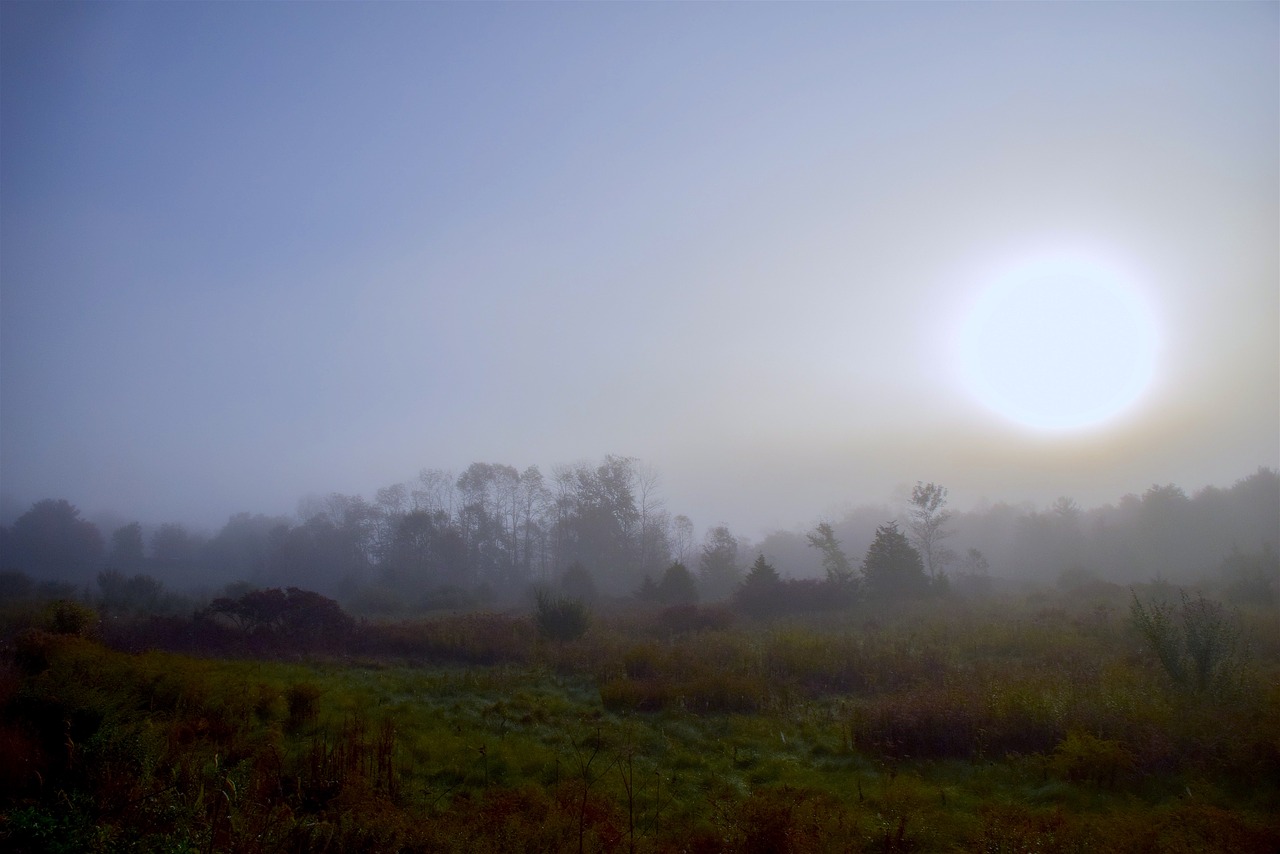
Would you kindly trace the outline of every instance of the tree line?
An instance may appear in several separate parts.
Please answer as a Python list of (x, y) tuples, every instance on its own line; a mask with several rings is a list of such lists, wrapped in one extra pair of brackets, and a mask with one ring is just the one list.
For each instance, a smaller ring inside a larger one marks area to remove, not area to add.
[(306, 587), (327, 594), (397, 602), (464, 597), (478, 593), (494, 596), (555, 580), (569, 566), (589, 567), (594, 584), (604, 593), (616, 594), (636, 588), (645, 574), (657, 572), (692, 549), (693, 523), (685, 516), (669, 514), (659, 493), (657, 471), (633, 458), (607, 455), (601, 462), (556, 466), (548, 477), (533, 465), (521, 470), (506, 464), (474, 463), (459, 475), (436, 469), (423, 470), (416, 479), (379, 489), (373, 499), (337, 493), (301, 501), (296, 518), (238, 513), (210, 538), (173, 523), (162, 525), (147, 538), (140, 523), (127, 524), (105, 536), (70, 503), (56, 498), (39, 501), (0, 534), (0, 570), (64, 582), (121, 586), (140, 576), (159, 576), (175, 586), (214, 589), (232, 582)]
[(630, 596), (667, 604), (716, 601), (740, 595), (744, 579), (767, 591), (770, 572), (793, 584), (785, 593), (798, 601), (876, 590), (873, 551), (889, 549), (903, 560), (921, 562), (908, 587), (921, 596), (953, 588), (979, 593), (995, 579), (1029, 578), (1069, 585), (1100, 578), (1126, 582), (1155, 579), (1188, 580), (1224, 572), (1245, 597), (1276, 596), (1280, 534), (1280, 474), (1264, 468), (1226, 488), (1209, 487), (1190, 497), (1177, 486), (1158, 486), (1090, 511), (1063, 497), (1046, 510), (1000, 504), (953, 514), (945, 486), (918, 481), (901, 507), (862, 508), (803, 532), (776, 532), (753, 544), (722, 525), (710, 526), (699, 540), (691, 518), (668, 511), (656, 470), (633, 458), (609, 455), (599, 462), (556, 466), (547, 477), (538, 468), (476, 462), (459, 474), (428, 468), (413, 479), (377, 490), (372, 499), (337, 493), (301, 501), (296, 518), (238, 513), (211, 537), (172, 522), (147, 531), (136, 521), (104, 534), (65, 499), (40, 500), (0, 534), (0, 599), (39, 594), (51, 599), (88, 585), (108, 609), (158, 612), (178, 607), (169, 589), (241, 593), (256, 587), (299, 587), (337, 597), (368, 614), (464, 607), (522, 597), (534, 586), (582, 598)]

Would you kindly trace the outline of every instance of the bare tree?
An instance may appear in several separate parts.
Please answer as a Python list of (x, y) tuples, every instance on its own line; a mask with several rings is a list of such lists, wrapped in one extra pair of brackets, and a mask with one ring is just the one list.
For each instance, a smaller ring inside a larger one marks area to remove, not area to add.
[(679, 514), (672, 519), (672, 547), (676, 561), (687, 566), (688, 550), (692, 547), (695, 533), (693, 522), (687, 515)]
[(531, 465), (520, 474), (519, 495), (520, 526), (523, 539), (523, 570), (526, 575), (533, 575), (536, 567), (539, 579), (544, 581), (549, 568), (547, 560), (546, 531), (542, 521), (550, 499), (550, 494), (545, 484), (545, 479), (536, 465)]
[(639, 569), (644, 573), (656, 572), (667, 563), (670, 555), (670, 545), (668, 535), (669, 517), (665, 510), (665, 503), (658, 493), (661, 477), (656, 465), (638, 462), (635, 466), (635, 490), (637, 494), (640, 517), (639, 524)]
[(456, 477), (452, 471), (423, 468), (418, 476), (417, 487), (410, 492), (413, 504), (412, 509), (430, 512), (442, 511), (448, 515), (451, 521), (454, 517), (456, 496)]

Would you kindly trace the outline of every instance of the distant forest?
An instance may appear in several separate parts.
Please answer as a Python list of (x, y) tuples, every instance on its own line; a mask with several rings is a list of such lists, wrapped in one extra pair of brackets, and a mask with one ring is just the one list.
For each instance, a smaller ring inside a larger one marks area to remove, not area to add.
[(552, 590), (584, 600), (639, 596), (661, 602), (725, 599), (760, 567), (795, 582), (863, 573), (875, 550), (899, 531), (921, 557), (933, 594), (971, 596), (1021, 583), (1051, 584), (1068, 591), (1094, 584), (1125, 584), (1163, 579), (1175, 583), (1211, 582), (1232, 599), (1276, 599), (1280, 562), (1280, 474), (1265, 467), (1225, 488), (1208, 487), (1191, 496), (1175, 485), (1158, 485), (1105, 506), (1086, 510), (1064, 496), (1046, 510), (1000, 503), (967, 512), (950, 511), (945, 486), (918, 482), (906, 507), (863, 507), (832, 520), (816, 520), (810, 531), (778, 531), (755, 543), (718, 524), (698, 535), (693, 520), (666, 507), (656, 470), (632, 458), (610, 455), (598, 463), (556, 466), (548, 478), (537, 468), (475, 462), (459, 475), (430, 468), (413, 480), (379, 489), (373, 497), (337, 494), (301, 501), (296, 517), (236, 514), (212, 537), (172, 523), (147, 528), (136, 522), (103, 532), (67, 500), (42, 499), (0, 532), (0, 599), (85, 597), (124, 610), (177, 613), (202, 598), (268, 587), (297, 587), (335, 597), (357, 613), (390, 616), (526, 602), (534, 589)]

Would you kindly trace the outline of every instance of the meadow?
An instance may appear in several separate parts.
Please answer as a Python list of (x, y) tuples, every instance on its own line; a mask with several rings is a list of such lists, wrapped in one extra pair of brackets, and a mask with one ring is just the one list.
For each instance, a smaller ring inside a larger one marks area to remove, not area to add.
[[(7, 616), (6, 653), (0, 683), (0, 842), (9, 851), (249, 852), (302, 851), (543, 852), (1280, 851), (1280, 620), (1272, 607), (1229, 609), (1145, 587), (1134, 591), (1148, 610), (1134, 613), (1132, 592), (1116, 588), (1093, 596), (1019, 595), (981, 602), (936, 601), (851, 608), (783, 619), (752, 620), (718, 606), (598, 607), (584, 636), (568, 641), (547, 640), (527, 613), (480, 613), (357, 625), (341, 643), (319, 650), (164, 651), (138, 639), (178, 636), (180, 624), (138, 633), (102, 625), (77, 604)], [(1198, 601), (1211, 612), (1211, 660), (1199, 679), (1195, 625), (1179, 622)], [(1161, 619), (1179, 649), (1162, 649), (1140, 614)]]

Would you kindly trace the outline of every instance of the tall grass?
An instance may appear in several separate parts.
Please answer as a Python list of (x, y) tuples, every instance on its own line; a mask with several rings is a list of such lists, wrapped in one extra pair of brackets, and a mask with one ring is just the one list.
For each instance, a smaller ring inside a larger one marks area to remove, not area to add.
[(597, 618), (590, 632), (576, 639), (541, 645), (529, 619), (486, 614), (368, 628), (354, 658), (289, 661), (201, 659), (166, 653), (125, 654), (77, 635), (25, 635), (35, 652), (13, 645), (0, 678), (0, 847), (17, 850), (341, 851), (634, 851), (1275, 850), (1280, 843), (1280, 673), (1273, 616), (1244, 612), (1238, 625), (1241, 647), (1255, 650), (1230, 695), (1177, 690), (1139, 629), (1094, 607), (1041, 603), (993, 612), (916, 605), (897, 613), (861, 611), (759, 625), (710, 620), (673, 632), (661, 611)]

